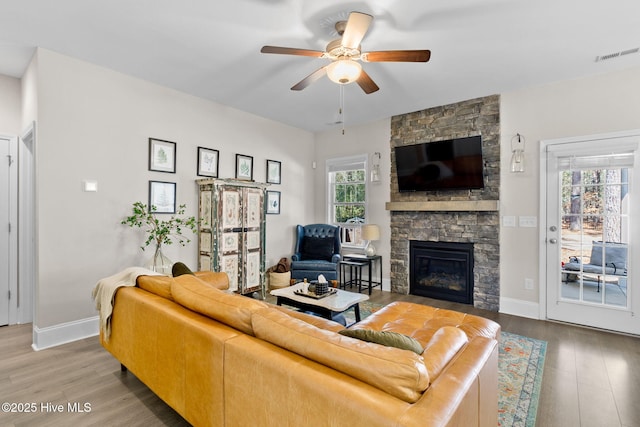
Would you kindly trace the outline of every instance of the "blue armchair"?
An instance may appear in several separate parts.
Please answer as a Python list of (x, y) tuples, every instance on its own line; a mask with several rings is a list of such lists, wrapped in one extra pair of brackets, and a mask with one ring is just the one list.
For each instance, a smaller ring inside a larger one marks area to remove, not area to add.
[(296, 230), (296, 235), (295, 252), (292, 256), (291, 271), (291, 278), (299, 280), (308, 279), (309, 281), (316, 280), (321, 273), (328, 280), (338, 280), (338, 267), (341, 257), (340, 227), (327, 224), (311, 224), (305, 226), (297, 225)]

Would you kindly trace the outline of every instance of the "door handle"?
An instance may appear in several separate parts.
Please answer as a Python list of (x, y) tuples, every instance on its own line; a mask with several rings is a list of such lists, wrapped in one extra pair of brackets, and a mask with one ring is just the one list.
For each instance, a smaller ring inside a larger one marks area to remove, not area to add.
[(549, 239), (549, 241), (551, 244), (555, 244), (557, 243), (557, 239), (553, 238)]

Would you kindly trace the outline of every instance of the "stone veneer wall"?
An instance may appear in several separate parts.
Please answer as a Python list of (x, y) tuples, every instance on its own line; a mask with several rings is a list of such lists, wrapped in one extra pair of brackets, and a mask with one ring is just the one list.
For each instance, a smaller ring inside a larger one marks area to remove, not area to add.
[[(499, 200), (500, 168), (500, 95), (494, 95), (392, 117), (391, 122), (391, 202), (415, 202), (438, 201)], [(418, 240), (452, 242), (470, 242), (474, 244), (474, 306), (494, 311), (499, 310), (499, 211), (391, 211), (391, 219), (390, 278), (392, 292), (409, 294), (409, 240)], [(476, 190), (458, 190), (399, 193), (395, 168), (394, 147), (404, 145), (478, 135), (482, 134), (485, 183), (485, 188)]]

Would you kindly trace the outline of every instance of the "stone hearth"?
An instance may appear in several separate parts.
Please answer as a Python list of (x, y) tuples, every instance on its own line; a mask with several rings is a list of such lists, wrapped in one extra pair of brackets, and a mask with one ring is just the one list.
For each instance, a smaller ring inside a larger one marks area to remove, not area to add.
[[(391, 266), (391, 291), (405, 294), (409, 294), (409, 240), (473, 243), (474, 279), (473, 302), (476, 307), (495, 311), (499, 310), (499, 216), (497, 205), (499, 197), (500, 167), (500, 122), (499, 117), (500, 97), (495, 95), (393, 117), (391, 121), (391, 177), (390, 202), (387, 206), (391, 211), (391, 246), (390, 250)], [(398, 193), (393, 147), (482, 134), (485, 183), (485, 188), (474, 190), (458, 190)], [(416, 209), (405, 209), (406, 205), (427, 206), (433, 202), (444, 210)], [(456, 207), (447, 210), (449, 205)]]

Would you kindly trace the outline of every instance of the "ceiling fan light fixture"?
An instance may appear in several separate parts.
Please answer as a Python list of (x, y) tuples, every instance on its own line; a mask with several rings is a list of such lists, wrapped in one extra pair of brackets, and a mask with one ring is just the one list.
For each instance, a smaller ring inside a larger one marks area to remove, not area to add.
[(338, 59), (328, 65), (326, 69), (328, 78), (337, 84), (348, 84), (357, 80), (361, 74), (362, 68), (361, 64), (351, 59)]

